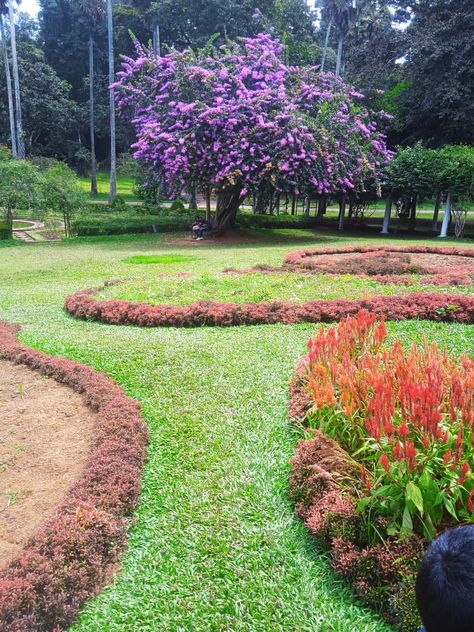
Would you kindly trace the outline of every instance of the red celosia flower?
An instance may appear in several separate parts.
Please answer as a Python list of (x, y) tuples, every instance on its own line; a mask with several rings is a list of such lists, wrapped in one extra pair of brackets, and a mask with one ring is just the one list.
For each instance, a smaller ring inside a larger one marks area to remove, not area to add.
[(391, 469), (390, 462), (386, 453), (384, 452), (381, 457), (380, 460), (380, 462), (382, 466), (387, 473), (390, 473)]

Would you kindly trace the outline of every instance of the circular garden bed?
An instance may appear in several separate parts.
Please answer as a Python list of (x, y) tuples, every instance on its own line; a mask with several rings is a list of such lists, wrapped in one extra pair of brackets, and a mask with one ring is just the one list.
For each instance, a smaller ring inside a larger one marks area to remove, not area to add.
[[(71, 478), (64, 478), (65, 494), (58, 493), (40, 515), (34, 511), (41, 524), (23, 533), (26, 543), (19, 553), (23, 541), (6, 553), (0, 573), (0, 629), (15, 632), (60, 630), (73, 621), (84, 601), (96, 594), (105, 583), (112, 564), (116, 561), (125, 547), (128, 522), (138, 499), (148, 436), (138, 403), (132, 400), (108, 377), (88, 367), (69, 360), (51, 357), (17, 342), (18, 327), (0, 322), (0, 360), (33, 370), (35, 374), (45, 376), (63, 385), (62, 389), (75, 391), (87, 415), (81, 446), (76, 446), (74, 456), (82, 455)], [(54, 449), (61, 449), (60, 430), (52, 428), (49, 440)], [(20, 382), (18, 395), (27, 397), (27, 385)], [(56, 406), (68, 414), (72, 412), (58, 401)], [(24, 414), (33, 414), (25, 403)]]
[(306, 523), (311, 532), (329, 547), (333, 569), (350, 582), (358, 595), (375, 608), (399, 631), (416, 632), (420, 626), (415, 600), (414, 585), (418, 565), (429, 541), (450, 526), (474, 521), (474, 460), (472, 446), (474, 434), (474, 360), (464, 356), (459, 362), (433, 345), (415, 346), (407, 353), (398, 341), (391, 347), (385, 347), (385, 326), (367, 312), (360, 312), (356, 317), (347, 319), (338, 326), (323, 330), (309, 343), (309, 353), (300, 363), (291, 384), (290, 415), (294, 422), (309, 429), (310, 437), (300, 442), (292, 462), (291, 490), (297, 513)]
[(414, 282), (414, 274), (422, 276), (415, 281), (428, 284), (449, 285), (471, 285), (474, 281), (474, 250), (450, 247), (419, 246), (418, 245), (400, 247), (392, 246), (357, 246), (351, 247), (301, 250), (290, 254), (285, 258), (284, 265), (291, 269), (319, 274), (347, 274), (370, 277), (380, 282), (388, 283), (409, 284)]

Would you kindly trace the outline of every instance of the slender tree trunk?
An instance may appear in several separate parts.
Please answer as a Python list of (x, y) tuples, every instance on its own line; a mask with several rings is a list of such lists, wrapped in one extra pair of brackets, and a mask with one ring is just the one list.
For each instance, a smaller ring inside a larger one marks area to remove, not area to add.
[(291, 211), (291, 215), (295, 215), (296, 211), (296, 207), (297, 199), (296, 201), (296, 196), (293, 192), (292, 198)]
[(112, 0), (107, 0), (107, 15), (108, 37), (109, 74), (109, 95), (110, 117), (111, 150), (110, 163), (110, 185), (109, 202), (112, 202), (116, 197), (117, 193), (116, 170), (116, 128), (115, 105), (115, 90), (111, 87), (115, 80), (114, 61), (114, 42)]
[(9, 115), (10, 128), (12, 151), (13, 156), (17, 158), (17, 147), (15, 125), (15, 121), (13, 97), (12, 84), (6, 37), (3, 20), (3, 16), (0, 15), (0, 30), (4, 55), (4, 60), (6, 80)]
[(322, 218), (323, 218), (326, 212), (327, 201), (327, 197), (324, 195), (320, 197), (318, 204), (318, 208), (317, 217), (321, 219)]
[(392, 203), (392, 194), (389, 194), (387, 197), (382, 229), (381, 234), (389, 234), (389, 228), (391, 215)]
[(304, 215), (307, 217), (309, 217), (310, 211), (310, 199), (309, 195), (306, 195), (304, 198), (303, 207)]
[(340, 198), (339, 207), (338, 227), (339, 231), (344, 229), (345, 218), (346, 198), (346, 197), (343, 193)]
[(276, 215), (280, 215), (280, 210), (281, 194), (279, 193), (276, 194), (275, 207), (275, 211)]
[(241, 191), (243, 186), (239, 185), (234, 185), (218, 190), (217, 197), (217, 204), (215, 220), (216, 220), (216, 232), (222, 233), (234, 224), (236, 215), (242, 200)]
[(320, 71), (324, 71), (325, 64), (326, 60), (329, 41), (330, 33), (332, 26), (332, 20), (330, 20), (327, 27), (324, 46), (323, 51)]
[(452, 194), (448, 193), (446, 203), (443, 219), (441, 230), (439, 237), (442, 238), (446, 238), (448, 235), (448, 230), (451, 217), (451, 195)]
[(160, 57), (161, 55), (161, 49), (160, 28), (159, 23), (157, 23), (153, 31), (153, 51), (155, 55), (155, 56)]
[(189, 210), (197, 210), (197, 206), (196, 189), (195, 185), (192, 185), (189, 190)]
[(410, 203), (410, 221), (414, 223), (416, 221), (417, 203), (417, 197), (416, 195), (411, 198)]
[(343, 49), (344, 37), (342, 33), (339, 35), (337, 56), (336, 69), (335, 73), (337, 77), (340, 76), (341, 72), (342, 62)]
[(11, 43), (13, 73), (16, 109), (16, 138), (17, 154), (18, 158), (23, 159), (25, 158), (25, 148), (23, 134), (21, 100), (17, 51), (16, 42), (16, 33), (13, 6), (13, 0), (8, 0)]
[(439, 213), (441, 204), (441, 196), (442, 198), (441, 192), (438, 192), (437, 197), (436, 195), (435, 205), (432, 224), (432, 232), (437, 232), (437, 229)]
[(257, 208), (257, 192), (254, 188), (252, 195), (252, 213), (255, 214), (256, 214)]
[(211, 192), (212, 190), (210, 186), (206, 188), (206, 221), (210, 222), (211, 220)]
[(95, 127), (94, 104), (94, 58), (93, 41), (92, 32), (89, 35), (89, 98), (90, 102), (89, 104), (90, 134), (91, 156), (91, 193), (94, 197), (98, 195), (97, 178), (97, 168), (95, 146)]

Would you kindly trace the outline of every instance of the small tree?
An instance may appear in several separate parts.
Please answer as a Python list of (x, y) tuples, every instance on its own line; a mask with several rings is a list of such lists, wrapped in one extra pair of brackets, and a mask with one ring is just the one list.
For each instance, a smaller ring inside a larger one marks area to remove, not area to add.
[(32, 211), (36, 213), (40, 214), (43, 207), (43, 194), (44, 190), (41, 175), (37, 167), (28, 161), (12, 159), (0, 160), (0, 211), (4, 218), (6, 230), (10, 237), (12, 236), (13, 219), (20, 212)]
[(50, 211), (58, 213), (62, 215), (66, 237), (70, 237), (72, 221), (75, 214), (84, 208), (87, 203), (87, 195), (83, 190), (74, 172), (63, 163), (58, 163), (44, 172), (45, 200), (46, 208)]
[(284, 46), (266, 34), (215, 49), (211, 47), (198, 51), (172, 51), (161, 58), (137, 45), (138, 58), (125, 60), (116, 85), (118, 108), (122, 116), (132, 122), (136, 131), (135, 155), (154, 175), (157, 181), (164, 181), (176, 194), (196, 184), (204, 193), (212, 187), (217, 193), (216, 225), (220, 231), (233, 223), (238, 208), (249, 192), (271, 189), (300, 195), (345, 193), (355, 188), (360, 182), (373, 177), (390, 157), (373, 116), (358, 103), (361, 95), (332, 74), (321, 73), (317, 67), (290, 67), (284, 63)]

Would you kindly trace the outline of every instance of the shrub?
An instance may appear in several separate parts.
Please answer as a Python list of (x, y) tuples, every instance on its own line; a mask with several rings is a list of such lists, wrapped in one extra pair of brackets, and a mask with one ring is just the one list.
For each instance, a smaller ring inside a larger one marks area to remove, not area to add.
[(74, 620), (84, 602), (95, 594), (108, 579), (109, 565), (114, 563), (125, 546), (128, 520), (139, 496), (141, 475), (145, 458), (148, 433), (141, 416), (139, 404), (130, 399), (112, 380), (88, 367), (69, 360), (49, 357), (18, 342), (16, 338), (17, 327), (0, 322), (0, 357), (19, 364), (23, 364), (84, 394), (86, 403), (97, 412), (96, 438), (83, 473), (66, 495), (54, 514), (35, 533), (17, 559), (0, 572), (0, 629), (10, 632), (36, 632), (62, 629)]
[(74, 220), (73, 225), (73, 232), (79, 236), (107, 235), (160, 232), (168, 232), (190, 230), (190, 222), (189, 218), (170, 217), (164, 217), (153, 215), (144, 216), (140, 215), (127, 215), (123, 214), (115, 215), (108, 215), (104, 213), (84, 216)]
[(472, 428), (474, 424), (474, 361), (465, 357), (458, 363), (446, 353), (426, 344), (405, 353), (398, 342), (390, 348), (384, 348), (385, 326), (367, 312), (361, 312), (356, 317), (347, 319), (336, 328), (323, 329), (309, 344), (309, 353), (301, 360), (291, 384), (290, 416), (296, 423), (311, 426), (311, 438), (300, 441), (293, 459), (290, 491), (296, 505), (296, 511), (314, 535), (329, 546), (333, 569), (351, 583), (358, 595), (375, 608), (399, 631), (414, 632), (420, 627), (415, 601), (414, 582), (418, 565), (435, 530), (472, 518), (473, 477), (464, 464), (472, 459)]
[(382, 347), (386, 334), (384, 323), (376, 324), (376, 316), (361, 311), (356, 317), (344, 320), (337, 328), (322, 330), (309, 344), (308, 384), (314, 404), (314, 412), (307, 421), (332, 437), (364, 465), (365, 497), (359, 502), (358, 509), (371, 516), (378, 514), (389, 518), (387, 533), (403, 537), (416, 531), (429, 540), (434, 536), (439, 525), (450, 520), (472, 520), (474, 516), (474, 481), (471, 471), (474, 467), (474, 361), (464, 356), (459, 364), (434, 344), (430, 346), (425, 342), (421, 349), (415, 346), (406, 354), (398, 340), (389, 350)]
[(281, 323), (290, 324), (305, 322), (337, 322), (348, 316), (355, 315), (361, 309), (368, 309), (378, 316), (393, 320), (419, 319), (440, 321), (474, 323), (474, 297), (461, 295), (415, 293), (403, 296), (376, 296), (371, 298), (352, 301), (343, 299), (311, 301), (302, 305), (280, 302), (245, 304), (220, 303), (209, 301), (197, 302), (187, 306), (163, 305), (154, 306), (121, 300), (96, 300), (93, 295), (101, 288), (80, 291), (67, 297), (65, 303), (65, 310), (77, 318), (115, 324), (123, 324), (149, 327), (164, 326), (190, 327), (201, 326), (232, 326)]

